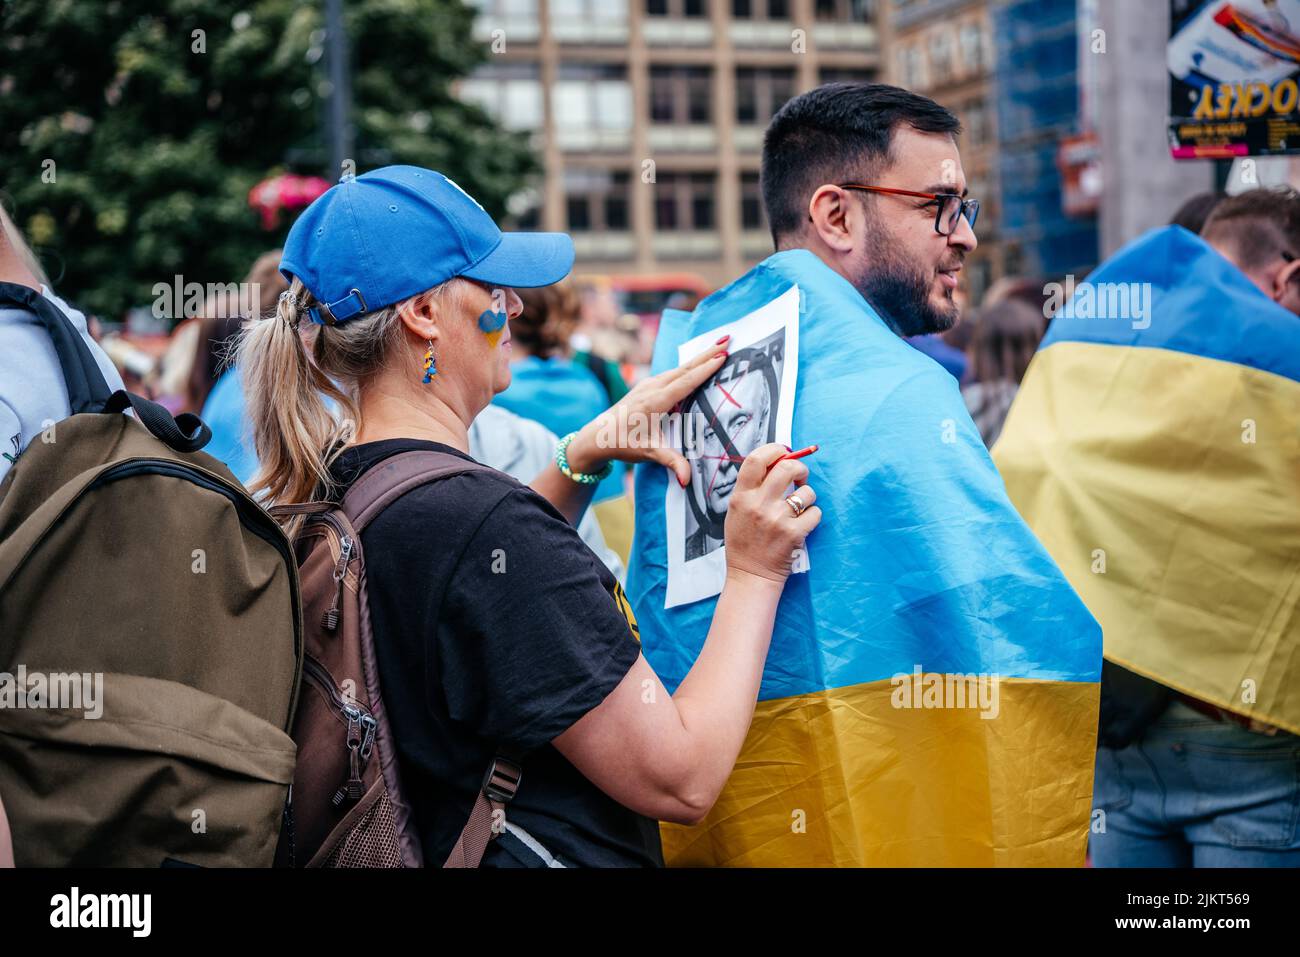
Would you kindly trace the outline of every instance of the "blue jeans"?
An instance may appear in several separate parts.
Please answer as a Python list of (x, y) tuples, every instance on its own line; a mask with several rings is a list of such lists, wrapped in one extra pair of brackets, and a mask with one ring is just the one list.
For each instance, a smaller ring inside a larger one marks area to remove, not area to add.
[(1121, 750), (1099, 747), (1096, 764), (1093, 823), (1089, 846), (1094, 867), (1300, 867), (1300, 736), (1281, 732), (1272, 737), (1205, 716), (1176, 700), (1138, 741)]

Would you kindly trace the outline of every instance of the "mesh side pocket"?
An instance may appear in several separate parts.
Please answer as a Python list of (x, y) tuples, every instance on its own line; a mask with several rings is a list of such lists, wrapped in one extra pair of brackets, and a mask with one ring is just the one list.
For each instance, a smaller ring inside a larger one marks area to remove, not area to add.
[(403, 864), (398, 844), (396, 824), (391, 801), (385, 790), (369, 810), (346, 835), (342, 837), (321, 866), (325, 868), (402, 868)]

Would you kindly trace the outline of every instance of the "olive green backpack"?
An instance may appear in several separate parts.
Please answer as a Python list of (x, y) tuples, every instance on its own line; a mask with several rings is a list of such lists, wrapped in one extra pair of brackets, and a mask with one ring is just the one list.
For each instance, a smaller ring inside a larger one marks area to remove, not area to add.
[(51, 334), (63, 369), (72, 414), (30, 442), (0, 486), (0, 797), (8, 814), (18, 866), (271, 866), (295, 764), (295, 745), (288, 732), (296, 704), (302, 656), (302, 630), (296, 561), (282, 531), (221, 462), (199, 451), (211, 433), (195, 415), (172, 416), (161, 406), (121, 391), (112, 394), (80, 334), (57, 307), (27, 287), (0, 282), (0, 303), (33, 311)]

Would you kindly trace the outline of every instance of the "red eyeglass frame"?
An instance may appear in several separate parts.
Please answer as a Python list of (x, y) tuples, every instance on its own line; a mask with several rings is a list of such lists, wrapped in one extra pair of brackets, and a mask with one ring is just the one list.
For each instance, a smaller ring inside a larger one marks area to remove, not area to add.
[(838, 184), (839, 188), (850, 189), (928, 199), (932, 201), (938, 201), (950, 198), (955, 199), (959, 202), (957, 217), (953, 219), (952, 232), (945, 233), (939, 228), (943, 215), (944, 203), (938, 202), (934, 226), (936, 233), (943, 236), (949, 236), (956, 232), (957, 218), (965, 216), (973, 231), (975, 221), (978, 217), (980, 204), (978, 199), (964, 199), (957, 193), (930, 193), (891, 188), (849, 183), (850, 184)]

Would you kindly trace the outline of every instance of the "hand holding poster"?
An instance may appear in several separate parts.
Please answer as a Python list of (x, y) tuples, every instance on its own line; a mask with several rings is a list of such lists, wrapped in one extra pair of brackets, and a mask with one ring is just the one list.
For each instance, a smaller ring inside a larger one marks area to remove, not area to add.
[[(692, 480), (686, 489), (668, 482), (665, 503), (669, 549), (667, 608), (717, 595), (725, 582), (726, 564), (723, 530), (728, 503), (743, 459), (757, 447), (774, 441), (790, 446), (798, 357), (799, 290), (796, 285), (767, 304), (736, 321), (689, 340), (678, 348), (678, 364), (685, 364), (704, 351), (714, 348), (718, 333), (731, 334), (730, 355), (720, 370), (682, 405), (685, 415), (675, 422), (673, 441), (692, 464)], [(792, 569), (797, 573), (808, 570), (807, 555), (801, 551)]]

